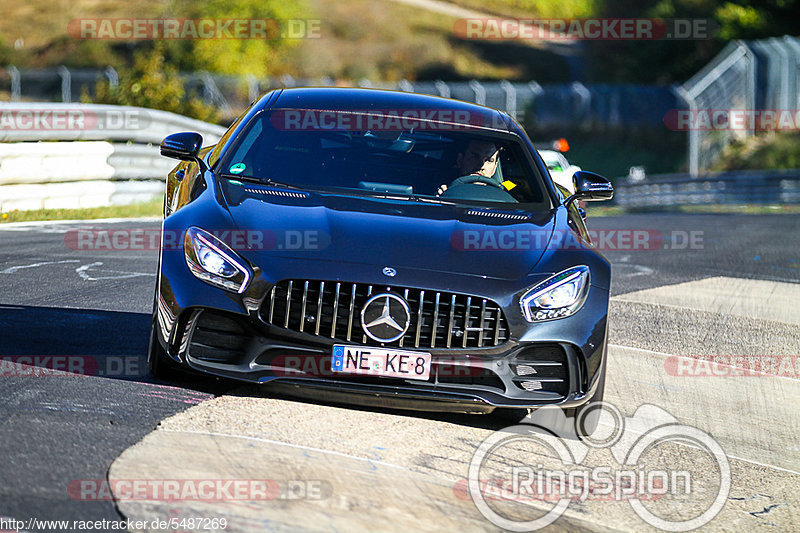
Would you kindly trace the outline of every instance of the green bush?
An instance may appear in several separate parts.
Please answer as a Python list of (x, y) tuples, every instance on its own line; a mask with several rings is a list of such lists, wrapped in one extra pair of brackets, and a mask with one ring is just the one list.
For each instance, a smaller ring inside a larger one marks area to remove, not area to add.
[(789, 169), (800, 168), (800, 132), (792, 132), (788, 133), (770, 133), (752, 137), (742, 142), (735, 143), (727, 147), (711, 169), (715, 170), (774, 169)]
[(139, 50), (135, 55), (132, 67), (120, 71), (118, 85), (112, 88), (107, 81), (99, 81), (96, 86), (96, 94), (92, 99), (85, 91), (81, 99), (85, 102), (135, 106), (169, 111), (193, 118), (215, 123), (219, 118), (217, 110), (213, 107), (205, 104), (196, 94), (188, 94), (177, 68), (165, 62), (162, 47), (157, 44), (152, 51)]

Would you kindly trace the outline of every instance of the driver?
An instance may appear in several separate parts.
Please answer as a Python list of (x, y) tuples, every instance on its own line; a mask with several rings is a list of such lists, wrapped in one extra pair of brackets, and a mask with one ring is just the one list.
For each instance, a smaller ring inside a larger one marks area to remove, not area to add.
[(493, 143), (488, 141), (470, 140), (465, 151), (457, 155), (456, 164), (459, 170), (459, 176), (476, 175), (492, 178), (496, 171), (499, 159), (499, 148)]
[[(493, 143), (489, 141), (471, 140), (464, 151), (458, 154), (456, 158), (456, 166), (459, 177), (477, 176), (497, 182), (497, 187), (502, 187), (502, 184), (496, 180), (495, 175), (499, 162), (499, 148)], [(444, 193), (448, 188), (447, 184), (442, 184), (437, 191), (437, 195)], [(477, 184), (482, 185), (488, 185), (486, 183), (478, 181)]]

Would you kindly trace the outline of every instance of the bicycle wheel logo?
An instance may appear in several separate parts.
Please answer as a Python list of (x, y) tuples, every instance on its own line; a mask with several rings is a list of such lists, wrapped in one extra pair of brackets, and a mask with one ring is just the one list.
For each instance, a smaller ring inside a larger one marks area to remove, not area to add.
[[(708, 434), (697, 428), (682, 424), (665, 410), (651, 405), (640, 406), (632, 417), (624, 417), (613, 405), (601, 402), (584, 411), (600, 417), (600, 426), (591, 436), (577, 439), (574, 434), (548, 429), (569, 427), (560, 408), (547, 408), (534, 412), (529, 422), (495, 432), (480, 443), (470, 462), (467, 483), (469, 495), (481, 514), (497, 527), (516, 532), (534, 531), (555, 523), (574, 501), (584, 505), (596, 505), (600, 502), (627, 502), (637, 517), (650, 525), (665, 531), (679, 532), (693, 530), (710, 522), (722, 509), (730, 492), (731, 474), (728, 458), (718, 443)], [(554, 423), (554, 418), (563, 417), (562, 423)]]

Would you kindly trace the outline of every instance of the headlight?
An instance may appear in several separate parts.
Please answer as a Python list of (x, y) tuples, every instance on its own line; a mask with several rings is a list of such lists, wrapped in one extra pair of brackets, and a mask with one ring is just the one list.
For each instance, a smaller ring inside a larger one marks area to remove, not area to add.
[(570, 316), (579, 310), (585, 302), (590, 282), (590, 275), (588, 266), (578, 266), (562, 271), (527, 291), (520, 300), (523, 314), (528, 322), (537, 322), (551, 320)]
[(211, 284), (224, 289), (240, 293), (244, 291), (251, 277), (250, 271), (245, 265), (242, 259), (222, 241), (208, 232), (192, 226), (186, 232), (184, 243), (185, 260), (191, 272), (200, 279)]

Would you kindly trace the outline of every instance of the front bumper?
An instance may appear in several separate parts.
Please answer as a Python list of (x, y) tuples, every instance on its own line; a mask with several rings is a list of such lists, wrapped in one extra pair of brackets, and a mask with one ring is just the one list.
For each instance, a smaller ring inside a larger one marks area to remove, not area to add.
[[(181, 262), (164, 259), (162, 266), (157, 314), (157, 336), (171, 358), (197, 371), (247, 382), (268, 385), (279, 391), (309, 398), (334, 399), (360, 404), (401, 406), (412, 409), (480, 412), (497, 407), (519, 408), (558, 405), (566, 408), (579, 406), (590, 398), (598, 385), (599, 371), (606, 356), (608, 290), (592, 287), (584, 307), (572, 317), (532, 325), (519, 318), (518, 305), (511, 296), (504, 300), (495, 294), (486, 294), (502, 306), (509, 323), (509, 340), (499, 346), (467, 349), (439, 349), (409, 348), (432, 353), (431, 378), (426, 381), (343, 374), (330, 371), (331, 347), (343, 341), (284, 329), (265, 322), (260, 311), (271, 285), (258, 278), (243, 295), (235, 294), (211, 287), (192, 276)], [(444, 280), (444, 287), (467, 291), (469, 287), (462, 278), (461, 288), (450, 280)], [(386, 284), (385, 279), (376, 278), (365, 281)], [(519, 369), (520, 365), (529, 367), (523, 374)]]

